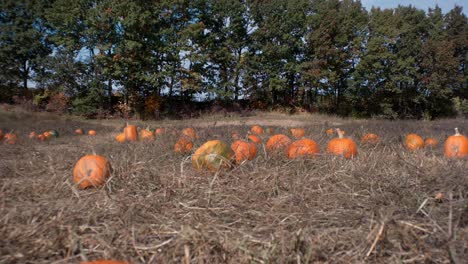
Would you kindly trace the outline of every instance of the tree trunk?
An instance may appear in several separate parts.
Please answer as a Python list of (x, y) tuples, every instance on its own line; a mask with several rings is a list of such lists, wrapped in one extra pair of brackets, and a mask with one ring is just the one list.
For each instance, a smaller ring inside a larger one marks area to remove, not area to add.
[(112, 79), (109, 79), (108, 82), (108, 110), (112, 110)]
[(23, 92), (26, 93), (28, 89), (28, 85), (27, 83), (28, 81), (29, 71), (27, 63), (29, 63), (26, 61), (28, 60), (24, 61), (23, 66), (23, 77), (22, 75), (23, 83)]

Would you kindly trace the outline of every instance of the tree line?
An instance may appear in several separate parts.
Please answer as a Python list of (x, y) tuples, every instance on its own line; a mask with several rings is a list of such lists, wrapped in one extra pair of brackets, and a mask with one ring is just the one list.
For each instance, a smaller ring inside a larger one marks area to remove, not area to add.
[(62, 103), (73, 112), (85, 114), (115, 110), (149, 116), (172, 111), (178, 106), (184, 107), (198, 101), (246, 106), (250, 108), (269, 109), (276, 107), (289, 107), (356, 117), (415, 118), (434, 118), (448, 116), (468, 110), (468, 93), (466, 68), (468, 33), (467, 18), (461, 7), (456, 6), (446, 14), (437, 6), (426, 11), (410, 6), (399, 6), (393, 9), (373, 8), (367, 11), (358, 0), (164, 0), (152, 1), (130, 0), (2, 0), (0, 16), (0, 100), (4, 102), (28, 100), (37, 106)]

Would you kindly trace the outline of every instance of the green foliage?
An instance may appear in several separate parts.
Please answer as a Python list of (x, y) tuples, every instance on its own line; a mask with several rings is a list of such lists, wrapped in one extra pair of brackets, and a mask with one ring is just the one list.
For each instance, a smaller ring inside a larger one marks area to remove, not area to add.
[[(70, 98), (73, 112), (92, 116), (104, 108), (111, 112), (115, 110), (115, 90), (122, 91), (121, 104), (125, 106), (124, 115), (156, 116), (153, 97), (165, 102), (178, 101), (185, 104), (205, 98), (227, 101), (246, 99), (265, 109), (279, 106), (293, 109), (297, 107), (355, 117), (416, 118), (436, 118), (456, 114), (457, 110), (453, 98), (468, 99), (466, 64), (468, 33), (467, 18), (458, 5), (445, 15), (437, 6), (426, 12), (411, 6), (401, 6), (383, 10), (376, 8), (366, 11), (358, 0), (269, 0), (265, 1), (197, 0), (164, 0), (160, 1), (118, 0), (88, 0), (20, 1), (6, 0), (1, 2), (0, 27), (0, 100), (9, 101), (33, 80), (37, 87), (56, 94), (62, 92)], [(177, 112), (177, 109), (164, 109), (168, 112)]]

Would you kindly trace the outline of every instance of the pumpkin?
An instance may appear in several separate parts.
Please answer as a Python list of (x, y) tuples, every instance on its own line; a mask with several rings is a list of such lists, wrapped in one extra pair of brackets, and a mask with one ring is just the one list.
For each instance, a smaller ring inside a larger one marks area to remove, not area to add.
[(75, 134), (79, 135), (83, 135), (84, 134), (84, 130), (80, 128), (76, 129), (75, 132), (74, 130)]
[(153, 132), (152, 132), (148, 129), (144, 129), (140, 131), (140, 136), (139, 134), (140, 140), (145, 141), (153, 141), (155, 140), (155, 136)]
[(334, 131), (331, 127), (330, 129), (326, 130), (326, 134), (330, 136), (333, 135)]
[(310, 139), (304, 138), (306, 139), (301, 139), (293, 142), (288, 148), (287, 154), (288, 158), (292, 159), (306, 157), (313, 157), (320, 153), (320, 148), (318, 144), (314, 141)]
[(126, 140), (125, 134), (123, 133), (118, 134), (115, 138), (117, 142), (118, 141), (120, 143), (124, 143)]
[(77, 184), (79, 189), (83, 189), (89, 187), (97, 187), (103, 185), (108, 177), (110, 176), (110, 164), (106, 158), (102, 156), (96, 155), (86, 155), (79, 159), (75, 165), (73, 169), (73, 181)]
[(458, 128), (455, 128), (455, 134), (447, 138), (444, 144), (444, 152), (445, 156), (450, 158), (452, 157), (456, 157), (460, 158), (468, 156), (468, 138), (463, 135), (459, 133)]
[(275, 133), (273, 128), (267, 127), (269, 128), (266, 128), (265, 132), (270, 135), (273, 135)]
[(200, 171), (204, 169), (214, 172), (222, 168), (227, 168), (231, 166), (230, 161), (234, 154), (233, 150), (227, 145), (223, 142), (219, 140), (213, 140), (205, 142), (200, 148), (198, 148), (192, 156), (192, 165), (196, 170)]
[(444, 193), (440, 192), (439, 192), (435, 194), (434, 199), (439, 200), (441, 200), (445, 198), (445, 197)]
[(300, 128), (291, 128), (290, 131), (292, 135), (295, 139), (300, 139), (304, 137), (305, 135), (306, 134), (304, 129)]
[(89, 130), (88, 133), (89, 134), (87, 135), (94, 136), (98, 133), (94, 130)]
[(18, 139), (16, 134), (15, 134), (11, 132), (10, 133), (6, 133), (4, 137), (5, 141), (5, 143), (12, 145), (15, 145), (16, 144)]
[(157, 128), (154, 133), (156, 134), (154, 135), (161, 135), (166, 133), (166, 132), (165, 128)]
[(51, 131), (47, 131), (43, 133), (43, 134), (46, 139), (50, 139), (52, 137), (52, 133), (49, 132)]
[(327, 146), (327, 153), (331, 153), (337, 156), (342, 156), (346, 158), (347, 159), (349, 159), (357, 155), (357, 146), (355, 142), (351, 139), (349, 138), (344, 138), (344, 133), (341, 129), (336, 129), (337, 135), (338, 133), (338, 138), (333, 138), (335, 139), (330, 140)]
[(110, 260), (97, 260), (93, 261), (85, 262), (80, 262), (80, 264), (129, 264), (129, 262), (122, 261)]
[(49, 133), (50, 133), (52, 137), (59, 137), (59, 132), (56, 130), (50, 130)]
[(424, 141), (419, 135), (412, 133), (413, 134), (408, 134), (405, 139), (405, 143), (406, 147), (410, 150), (415, 150), (420, 149), (424, 147)]
[(364, 135), (363, 135), (361, 139), (361, 143), (364, 144), (370, 144), (374, 145), (378, 143), (380, 141), (380, 137), (377, 135), (372, 133), (368, 133)]
[(137, 141), (138, 137), (138, 134), (137, 129), (135, 125), (130, 125), (126, 124), (128, 125), (124, 128), (123, 132), (127, 141)]
[(266, 144), (266, 150), (271, 153), (275, 152), (280, 153), (278, 152), (287, 153), (288, 148), (291, 143), (291, 139), (285, 135), (281, 134), (278, 134), (271, 137), (270, 137)]
[(242, 140), (237, 140), (231, 144), (231, 149), (234, 151), (235, 155), (235, 159), (238, 164), (241, 163), (246, 160), (250, 160), (254, 159), (257, 153), (257, 149), (255, 144), (251, 142), (249, 142)]
[(256, 144), (261, 144), (262, 142), (260, 138), (258, 136), (254, 135), (248, 135), (248, 140), (249, 140)]
[(39, 134), (38, 136), (37, 134), (37, 139), (41, 141), (44, 141), (48, 139), (43, 135), (45, 134)]
[(28, 136), (29, 139), (33, 139), (37, 138), (37, 133), (34, 131), (32, 131)]
[(424, 143), (425, 147), (435, 148), (438, 144), (438, 140), (434, 138), (429, 138), (425, 139)]
[(182, 136), (187, 137), (192, 140), (194, 140), (199, 137), (198, 136), (196, 132), (193, 128), (186, 128), (182, 130)]
[(250, 132), (255, 135), (263, 135), (264, 132), (263, 128), (257, 125), (255, 125), (251, 127)]
[(174, 146), (174, 150), (176, 153), (180, 153), (184, 154), (185, 153), (189, 153), (193, 148), (193, 143), (189, 138), (185, 137), (181, 137), (175, 144)]

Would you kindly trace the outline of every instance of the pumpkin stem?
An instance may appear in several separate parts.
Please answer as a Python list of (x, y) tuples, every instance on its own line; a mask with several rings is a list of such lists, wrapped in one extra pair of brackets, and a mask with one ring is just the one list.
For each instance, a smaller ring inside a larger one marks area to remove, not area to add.
[(339, 138), (343, 138), (344, 137), (344, 133), (343, 132), (340, 128), (336, 128), (337, 133)]
[(455, 131), (455, 136), (459, 136), (462, 134), (460, 134), (458, 129), (456, 126)]

